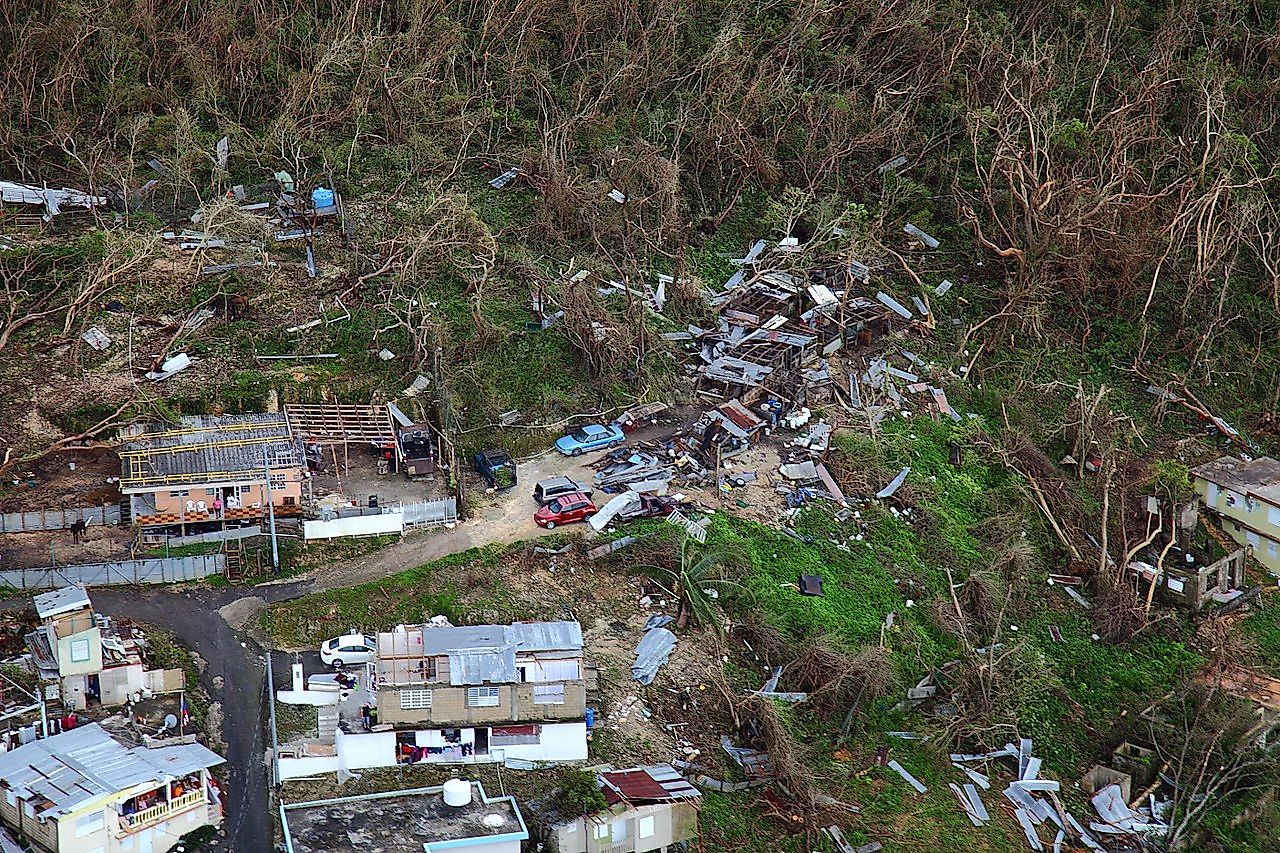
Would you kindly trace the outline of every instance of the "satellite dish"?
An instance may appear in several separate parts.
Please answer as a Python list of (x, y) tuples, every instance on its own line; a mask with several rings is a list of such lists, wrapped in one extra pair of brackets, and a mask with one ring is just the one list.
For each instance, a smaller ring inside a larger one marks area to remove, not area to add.
[(164, 728), (169, 729), (176, 728), (178, 724), (178, 721), (176, 716), (172, 714), (167, 714), (164, 719)]

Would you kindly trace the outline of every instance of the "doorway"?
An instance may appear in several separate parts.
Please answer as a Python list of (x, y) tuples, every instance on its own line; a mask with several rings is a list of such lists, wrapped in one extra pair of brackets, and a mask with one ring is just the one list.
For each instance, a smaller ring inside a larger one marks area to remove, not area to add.
[(490, 728), (476, 728), (474, 731), (474, 753), (477, 757), (489, 755), (490, 732)]

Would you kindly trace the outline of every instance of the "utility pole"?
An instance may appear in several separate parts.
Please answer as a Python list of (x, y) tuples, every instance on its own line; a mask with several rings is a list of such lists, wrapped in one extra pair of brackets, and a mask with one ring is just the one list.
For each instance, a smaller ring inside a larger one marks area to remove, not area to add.
[(277, 535), (274, 512), (274, 504), (271, 485), (271, 472), (266, 447), (263, 448), (264, 470), (266, 478), (266, 494), (271, 541), (273, 574), (278, 574), (280, 569), (279, 560)]
[(267, 701), (269, 709), (269, 717), (271, 740), (271, 769), (273, 788), (277, 788), (280, 784), (278, 761), (278, 742), (272, 660), (269, 649), (264, 657), (266, 671)]

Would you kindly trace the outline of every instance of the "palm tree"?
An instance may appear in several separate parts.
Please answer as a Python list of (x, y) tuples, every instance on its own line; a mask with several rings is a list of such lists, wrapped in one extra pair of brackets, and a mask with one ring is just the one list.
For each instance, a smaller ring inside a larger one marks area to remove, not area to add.
[(698, 545), (686, 534), (680, 542), (678, 567), (674, 568), (646, 564), (638, 566), (634, 570), (670, 585), (670, 590), (678, 601), (676, 626), (683, 629), (691, 619), (696, 624), (710, 624), (718, 628), (718, 623), (714, 616), (715, 603), (722, 593), (729, 591), (746, 592), (746, 587), (728, 576), (731, 571), (745, 566), (749, 559), (745, 549), (736, 543), (708, 546)]

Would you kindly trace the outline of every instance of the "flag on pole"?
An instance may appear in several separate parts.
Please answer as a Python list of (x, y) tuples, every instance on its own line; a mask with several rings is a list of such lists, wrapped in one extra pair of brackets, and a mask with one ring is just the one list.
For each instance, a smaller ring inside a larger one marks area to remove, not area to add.
[(190, 724), (190, 714), (187, 702), (185, 696), (185, 692), (183, 692), (180, 697), (180, 724), (184, 727)]

